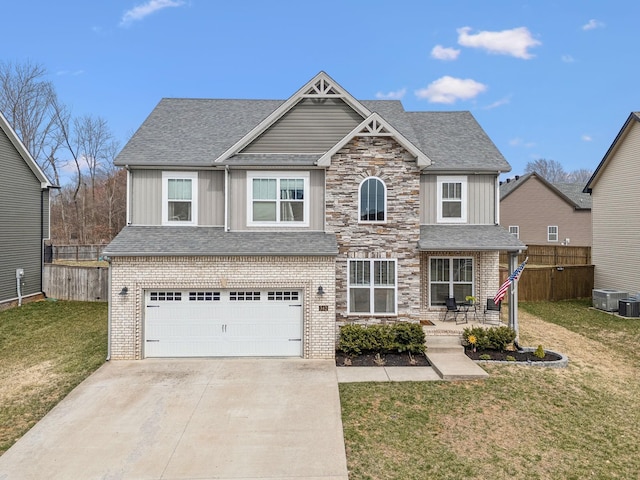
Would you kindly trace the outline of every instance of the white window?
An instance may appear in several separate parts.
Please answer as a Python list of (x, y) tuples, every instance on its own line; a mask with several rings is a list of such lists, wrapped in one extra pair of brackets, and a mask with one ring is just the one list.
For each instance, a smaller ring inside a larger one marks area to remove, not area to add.
[(519, 226), (509, 226), (509, 232), (517, 238), (519, 238)]
[(247, 186), (248, 197), (247, 208), (247, 224), (251, 226), (267, 226), (271, 225), (294, 226), (309, 226), (309, 202), (308, 198), (309, 186), (309, 172), (248, 172), (247, 177), (248, 181)]
[(376, 177), (369, 177), (360, 184), (359, 191), (359, 221), (366, 223), (377, 223), (386, 221), (386, 186), (382, 180)]
[(198, 176), (197, 172), (163, 172), (162, 177), (162, 194), (163, 198), (162, 207), (162, 219), (163, 225), (197, 225), (197, 220)]
[(430, 289), (430, 306), (445, 306), (447, 297), (454, 297), (458, 303), (464, 302), (467, 296), (474, 296), (474, 286), (473, 280), (474, 276), (473, 259), (464, 257), (432, 257), (430, 260), (430, 273), (429, 277)]
[(366, 259), (354, 259), (348, 261), (348, 314), (395, 315), (397, 312), (396, 300), (397, 296), (397, 277), (396, 260)]
[(548, 226), (548, 241), (551, 242), (557, 242), (558, 240), (558, 226)]
[(437, 221), (440, 223), (467, 223), (467, 181), (466, 177), (460, 176), (438, 176), (437, 180)]

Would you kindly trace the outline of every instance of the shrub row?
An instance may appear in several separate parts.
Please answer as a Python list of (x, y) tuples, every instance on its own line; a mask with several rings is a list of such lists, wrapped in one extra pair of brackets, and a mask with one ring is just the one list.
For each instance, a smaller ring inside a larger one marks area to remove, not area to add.
[(402, 352), (421, 353), (425, 351), (425, 335), (421, 325), (412, 323), (398, 323), (387, 325), (373, 325), (367, 326), (355, 324), (346, 325), (341, 327), (338, 345), (338, 349), (348, 355), (358, 355), (364, 353), (381, 353)]
[(503, 326), (492, 328), (485, 328), (477, 326), (463, 329), (463, 340), (466, 346), (473, 344), (469, 340), (470, 337), (475, 337), (475, 345), (479, 350), (488, 349), (504, 351), (508, 345), (512, 344), (515, 340), (516, 336), (515, 330), (507, 326)]

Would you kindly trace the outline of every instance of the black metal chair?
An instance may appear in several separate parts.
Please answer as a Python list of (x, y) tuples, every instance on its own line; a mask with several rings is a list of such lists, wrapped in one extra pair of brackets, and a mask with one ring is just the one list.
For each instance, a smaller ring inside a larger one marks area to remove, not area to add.
[(445, 302), (446, 306), (445, 314), (443, 320), (443, 322), (447, 321), (447, 316), (453, 316), (453, 320), (458, 324), (463, 322), (458, 322), (458, 318), (461, 313), (464, 319), (464, 323), (467, 323), (467, 319), (466, 314), (463, 310), (461, 310), (456, 301), (454, 297), (448, 297)]
[[(486, 303), (483, 313), (483, 323), (492, 323), (499, 324), (501, 323), (500, 319), (501, 301), (496, 304), (493, 299), (493, 297), (488, 297)], [(488, 319), (486, 318), (488, 314)]]

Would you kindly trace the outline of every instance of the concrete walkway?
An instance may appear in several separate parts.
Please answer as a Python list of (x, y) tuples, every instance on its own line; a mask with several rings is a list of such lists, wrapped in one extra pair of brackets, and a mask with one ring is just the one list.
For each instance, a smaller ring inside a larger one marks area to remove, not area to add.
[(292, 359), (179, 359), (108, 362), (71, 393), (0, 458), (0, 479), (147, 479), (257, 479), (266, 480), (285, 479), (348, 480), (335, 361)]

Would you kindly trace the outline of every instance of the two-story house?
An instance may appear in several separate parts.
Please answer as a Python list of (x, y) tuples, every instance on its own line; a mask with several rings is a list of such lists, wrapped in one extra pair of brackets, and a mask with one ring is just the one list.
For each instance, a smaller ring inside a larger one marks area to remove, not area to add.
[(493, 295), (499, 287), (499, 251), (519, 252), (525, 246), (499, 225), (498, 176), (511, 168), (469, 112), (406, 112), (399, 101), (359, 101), (322, 71), (286, 100), (162, 99), (115, 160), (128, 171), (128, 225), (105, 250), (111, 261), (110, 350), (111, 358), (140, 358), (160, 356), (301, 356), (305, 358), (333, 358), (338, 326), (348, 322), (373, 323), (435, 319), (441, 316), (448, 295), (463, 301), (468, 294), (482, 300)]
[(591, 246), (591, 197), (581, 191), (585, 185), (576, 183), (551, 183), (536, 172), (533, 172), (501, 182), (500, 189), (500, 220), (502, 225), (528, 245), (558, 245)]
[(0, 112), (0, 306), (18, 305), (25, 301), (41, 298), (43, 294), (42, 280), (44, 240), (49, 238), (50, 216), (49, 195), (52, 185), (12, 128), (4, 116)]

